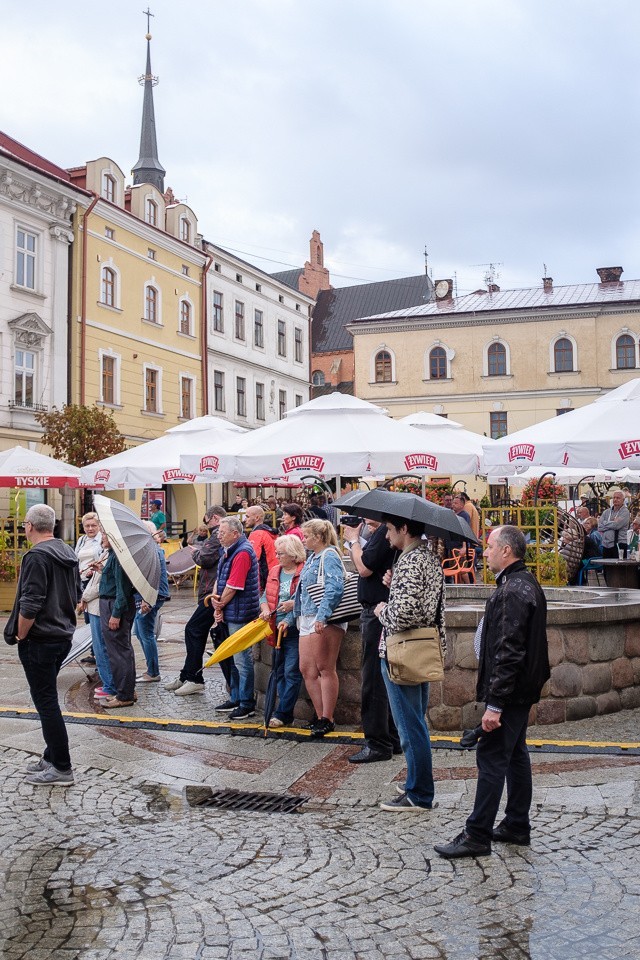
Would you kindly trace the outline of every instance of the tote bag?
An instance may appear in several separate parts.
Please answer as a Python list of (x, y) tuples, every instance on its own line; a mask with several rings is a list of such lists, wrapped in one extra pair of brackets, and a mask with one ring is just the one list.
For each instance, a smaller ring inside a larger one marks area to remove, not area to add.
[[(338, 623), (358, 619), (362, 612), (362, 607), (357, 598), (357, 591), (358, 575), (345, 571), (341, 557), (340, 559), (343, 566), (344, 580), (344, 590), (340, 603), (328, 619), (327, 623)], [(323, 551), (318, 571), (318, 578), (316, 583), (307, 586), (308, 592), (316, 606), (320, 606), (324, 596), (325, 587), (324, 578), (324, 553)], [(334, 551), (338, 557), (338, 552)]]

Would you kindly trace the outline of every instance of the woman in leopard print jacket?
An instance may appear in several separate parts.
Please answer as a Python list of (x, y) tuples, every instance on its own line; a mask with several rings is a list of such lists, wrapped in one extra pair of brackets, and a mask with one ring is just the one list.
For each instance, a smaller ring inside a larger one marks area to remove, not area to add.
[(393, 572), (388, 603), (377, 605), (375, 612), (384, 628), (380, 647), (382, 671), (393, 717), (398, 730), (407, 765), (405, 793), (380, 806), (385, 810), (411, 810), (432, 809), (434, 796), (431, 747), (426, 720), (430, 684), (399, 685), (390, 680), (386, 656), (385, 633), (437, 625), (444, 653), (446, 642), (444, 620), (444, 580), (441, 566), (436, 556), (431, 553), (426, 542), (421, 539), (422, 525), (396, 518), (387, 520), (387, 536), (392, 547), (402, 551)]

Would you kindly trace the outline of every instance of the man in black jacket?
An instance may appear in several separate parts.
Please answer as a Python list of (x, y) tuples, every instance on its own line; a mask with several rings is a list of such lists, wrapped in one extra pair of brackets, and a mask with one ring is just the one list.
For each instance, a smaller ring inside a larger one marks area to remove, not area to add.
[[(524, 535), (514, 526), (497, 527), (489, 536), (485, 553), (488, 565), (496, 577), (496, 589), (487, 602), (480, 638), (477, 701), (486, 703), (481, 725), (484, 733), (478, 743), (477, 753), (478, 778), (474, 808), (462, 832), (450, 844), (436, 845), (434, 850), (447, 859), (490, 855), (492, 840), (523, 845), (530, 843), (530, 826), (529, 813), (532, 795), (532, 781), (530, 761), (526, 743), (526, 732), (531, 705), (539, 701), (542, 689), (550, 675), (546, 629), (546, 598), (535, 577), (527, 570), (523, 561), (526, 547)], [(504, 820), (493, 828), (506, 780), (507, 800)]]
[(198, 587), (198, 605), (185, 627), (185, 639), (186, 655), (184, 665), (179, 676), (166, 684), (165, 690), (172, 691), (179, 696), (184, 696), (204, 693), (203, 658), (209, 633), (214, 624), (214, 605), (203, 601), (212, 593), (217, 577), (218, 564), (220, 553), (220, 544), (218, 538), (218, 527), (221, 519), (226, 516), (226, 511), (220, 506), (211, 506), (206, 511), (204, 519), (210, 531), (209, 538), (198, 547), (192, 547), (194, 560), (200, 568)]
[(366, 524), (372, 536), (362, 544), (360, 539), (361, 528), (343, 527), (343, 539), (358, 573), (358, 599), (363, 607), (360, 623), (362, 640), (361, 685), (361, 715), (365, 744), (362, 749), (348, 758), (351, 763), (358, 764), (390, 760), (394, 753), (401, 753), (399, 737), (391, 712), (382, 673), (378, 649), (382, 626), (374, 611), (376, 604), (389, 601), (389, 588), (383, 584), (383, 577), (392, 567), (397, 554), (388, 541), (386, 524), (367, 519)]
[(73, 550), (53, 535), (56, 518), (52, 508), (42, 503), (29, 508), (24, 523), (25, 535), (33, 546), (22, 559), (15, 603), (4, 632), (6, 643), (18, 645), (18, 653), (29, 685), (31, 696), (39, 716), (46, 747), (42, 759), (27, 766), (26, 782), (43, 786), (70, 786), (74, 781), (69, 751), (68, 736), (58, 700), (57, 677), (63, 661), (69, 652), (76, 623), (76, 606), (82, 596), (77, 557)]

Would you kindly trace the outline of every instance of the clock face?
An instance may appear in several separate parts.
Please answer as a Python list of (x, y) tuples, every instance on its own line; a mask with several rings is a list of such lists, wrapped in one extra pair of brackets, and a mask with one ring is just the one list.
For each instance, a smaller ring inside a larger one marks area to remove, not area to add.
[(449, 291), (449, 286), (448, 282), (443, 280), (438, 282), (435, 289), (436, 295), (438, 297), (443, 297), (447, 295)]

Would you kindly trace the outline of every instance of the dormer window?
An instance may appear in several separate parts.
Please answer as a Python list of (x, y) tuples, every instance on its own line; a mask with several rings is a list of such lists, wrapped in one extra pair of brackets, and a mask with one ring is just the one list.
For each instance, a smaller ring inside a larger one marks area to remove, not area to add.
[(105, 173), (103, 176), (102, 193), (104, 199), (112, 203), (116, 203), (116, 179), (110, 174)]
[(191, 243), (191, 225), (188, 219), (183, 216), (180, 220), (180, 238), (183, 242), (187, 243)]
[(147, 198), (145, 209), (145, 218), (147, 223), (154, 226), (158, 226), (158, 205), (153, 199)]

